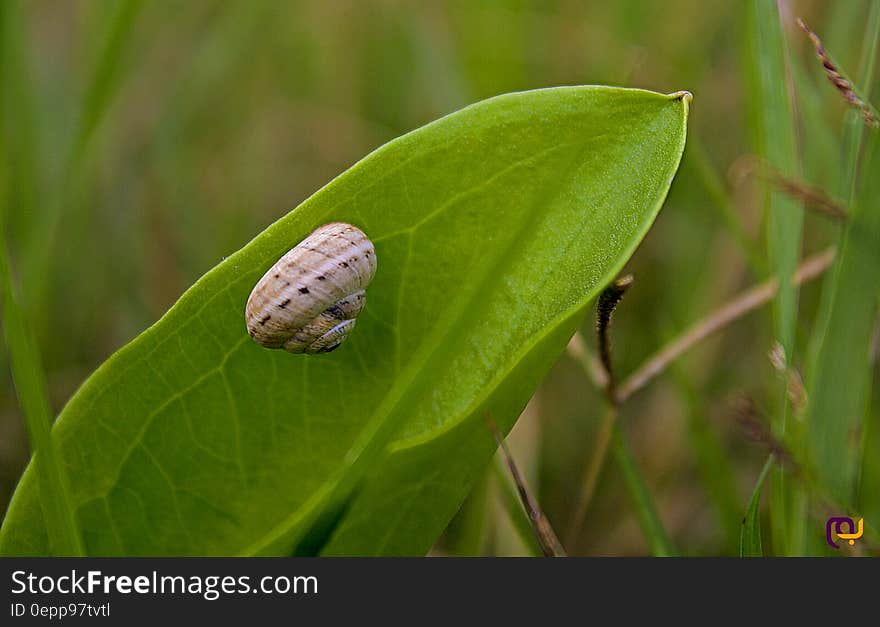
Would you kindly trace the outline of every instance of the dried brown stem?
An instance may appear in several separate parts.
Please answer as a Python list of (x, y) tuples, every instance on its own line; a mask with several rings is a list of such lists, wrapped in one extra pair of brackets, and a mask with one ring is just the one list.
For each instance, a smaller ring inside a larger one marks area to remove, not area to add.
[[(665, 370), (669, 364), (701, 341), (739, 318), (771, 301), (778, 290), (778, 280), (772, 279), (745, 291), (698, 322), (646, 361), (614, 391), (613, 398), (600, 425), (592, 457), (584, 472), (580, 492), (574, 513), (567, 529), (567, 537), (571, 543), (582, 526), (606, 458), (620, 406), (636, 392)], [(599, 327), (605, 329), (599, 333), (601, 351), (604, 334), (607, 357), (601, 360), (590, 352), (582, 335), (577, 332), (568, 344), (567, 352), (579, 362), (596, 387), (608, 391), (612, 383), (608, 369), (610, 365), (610, 344), (608, 336), (608, 325), (613, 307), (608, 311), (604, 325), (601, 321), (602, 313), (602, 303), (600, 298), (599, 313)], [(799, 285), (815, 278), (824, 272), (833, 262), (835, 250), (831, 248), (806, 259), (798, 268), (791, 279), (794, 284)], [(614, 307), (619, 302), (622, 292), (614, 302)], [(775, 453), (781, 457), (781, 446)]]
[(766, 448), (767, 452), (774, 455), (777, 461), (784, 463), (796, 469), (797, 467), (793, 459), (781, 441), (774, 436), (762, 418), (753, 400), (747, 397), (739, 397), (733, 404), (732, 411), (740, 427), (748, 439)]
[(608, 384), (608, 374), (598, 357), (589, 349), (583, 336), (580, 332), (576, 332), (572, 337), (566, 349), (567, 353), (576, 360), (582, 363), (585, 371), (597, 389), (598, 388), (604, 390)]
[(847, 213), (841, 204), (831, 198), (820, 189), (798, 180), (787, 177), (776, 171), (770, 171), (767, 176), (771, 183), (788, 196), (803, 203), (805, 208), (816, 212), (836, 221), (843, 222), (848, 218)]
[(831, 59), (818, 35), (808, 27), (802, 18), (798, 18), (797, 23), (811, 41), (814, 47), (816, 55), (822, 64), (827, 78), (843, 97), (849, 105), (859, 110), (866, 124), (876, 128), (880, 123), (872, 106), (859, 96), (852, 81), (845, 76), (838, 65)]
[[(778, 290), (778, 280), (774, 278), (745, 291), (695, 324), (648, 359), (617, 387), (615, 399), (619, 405), (624, 402), (658, 375), (673, 361), (706, 338), (732, 322), (770, 302)], [(791, 279), (794, 284), (799, 285), (816, 278), (830, 266), (834, 258), (835, 250), (831, 248), (806, 259), (798, 268)]]
[[(608, 444), (602, 434), (607, 430), (613, 433), (620, 405), (665, 370), (668, 365), (701, 341), (736, 320), (770, 302), (778, 290), (778, 280), (772, 279), (745, 291), (698, 322), (644, 362), (617, 389), (615, 403), (611, 404), (602, 424), (591, 464), (585, 471), (580, 499), (569, 530), (580, 528), (595, 490), (595, 485), (607, 456)], [(578, 361), (597, 388), (607, 389), (608, 375), (599, 359), (589, 351), (582, 335), (577, 332), (567, 346), (567, 352)], [(801, 285), (818, 277), (833, 264), (835, 251), (833, 247), (805, 259), (793, 274), (792, 281), (795, 285)], [(741, 419), (740, 424), (753, 438), (767, 446), (779, 461), (794, 465), (791, 457), (781, 443), (770, 435), (768, 430), (753, 420)], [(795, 466), (801, 479), (822, 495), (833, 513), (844, 510), (838, 505), (823, 492), (802, 466)], [(875, 550), (877, 533), (869, 527), (865, 536), (871, 541), (870, 549)], [(785, 357), (781, 356), (778, 362), (785, 368)]]
[(743, 155), (731, 168), (730, 174), (736, 185), (740, 184), (745, 177), (754, 175), (769, 183), (781, 192), (802, 204), (804, 209), (815, 212), (833, 220), (843, 222), (848, 218), (847, 211), (842, 204), (828, 195), (821, 189), (798, 179), (786, 176), (758, 156), (754, 155)]
[(566, 557), (565, 551), (549, 521), (540, 509), (527, 487), (512, 456), (505, 442), (491, 417), (487, 417), (487, 422), (507, 465), (520, 497), (523, 506), (527, 513), (537, 540), (545, 557)]

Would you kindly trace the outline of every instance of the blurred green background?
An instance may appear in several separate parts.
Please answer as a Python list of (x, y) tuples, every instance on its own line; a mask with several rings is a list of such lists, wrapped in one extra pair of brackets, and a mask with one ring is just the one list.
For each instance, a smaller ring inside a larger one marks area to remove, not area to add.
[[(392, 138), (462, 106), (500, 93), (555, 85), (598, 83), (694, 93), (685, 160), (656, 224), (628, 266), (637, 279), (617, 313), (614, 332), (617, 370), (625, 375), (676, 332), (764, 276), (751, 269), (729, 223), (732, 215), (759, 253), (764, 250), (758, 187), (742, 165), (750, 151), (743, 3), (689, 0), (424, 2), (382, 1), (287, 2), (2, 0), (0, 74), (5, 222), (13, 267), (39, 341), (55, 411), (105, 358), (157, 319), (195, 279), (371, 150)], [(769, 308), (764, 308), (693, 351), (624, 407), (621, 420), (668, 532), (681, 552), (691, 555), (736, 554), (742, 515), (767, 451), (745, 437), (731, 406), (743, 396), (768, 409), (778, 382), (767, 356), (773, 340)], [(549, 519), (564, 537), (602, 410), (602, 396), (586, 383), (580, 366), (564, 354), (543, 384), (511, 436), (513, 450)], [(804, 16), (845, 66), (857, 67), (868, 2), (781, 2), (795, 74), (810, 94), (797, 101), (803, 115), (799, 130), (806, 179), (834, 190), (844, 106), (825, 79), (793, 17)], [(579, 535), (563, 538), (574, 555), (636, 555), (649, 553), (616, 466), (608, 464)], [(498, 477), (490, 472), (434, 550), (438, 554), (527, 554), (499, 503)], [(0, 359), (0, 512), (4, 511), (29, 452), (4, 353)], [(804, 250), (813, 252), (834, 239), (828, 221), (807, 216)], [(819, 292), (818, 282), (802, 291), (799, 340), (805, 347)], [(583, 332), (592, 346), (592, 320), (586, 320)], [(821, 539), (825, 529), (817, 522), (808, 531)]]

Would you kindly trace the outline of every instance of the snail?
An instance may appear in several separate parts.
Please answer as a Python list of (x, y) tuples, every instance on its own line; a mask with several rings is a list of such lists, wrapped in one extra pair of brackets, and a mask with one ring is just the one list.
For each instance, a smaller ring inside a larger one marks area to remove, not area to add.
[(335, 222), (321, 226), (279, 259), (256, 284), (247, 301), (245, 312), (248, 333), (258, 344), (271, 349), (281, 348), (292, 353), (326, 353), (338, 348), (354, 329), (357, 317), (365, 306), (365, 289), (374, 276), (377, 266), (375, 250), (372, 242), (361, 230), (351, 224)]

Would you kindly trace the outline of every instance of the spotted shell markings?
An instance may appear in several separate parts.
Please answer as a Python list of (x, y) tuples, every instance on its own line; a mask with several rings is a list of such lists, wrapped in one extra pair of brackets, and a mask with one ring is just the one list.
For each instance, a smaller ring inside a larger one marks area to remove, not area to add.
[(326, 353), (338, 348), (354, 329), (357, 317), (363, 309), (366, 301), (365, 290), (375, 275), (377, 264), (374, 246), (364, 232), (351, 224), (335, 222), (321, 226), (279, 259), (255, 285), (247, 302), (245, 313), (248, 334), (259, 344), (267, 348), (282, 348), (292, 353)]

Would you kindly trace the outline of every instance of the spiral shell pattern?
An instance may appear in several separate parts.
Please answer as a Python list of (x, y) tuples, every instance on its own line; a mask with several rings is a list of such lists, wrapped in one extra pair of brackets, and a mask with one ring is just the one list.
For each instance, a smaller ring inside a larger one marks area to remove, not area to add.
[(374, 246), (364, 232), (351, 224), (335, 222), (321, 226), (279, 259), (255, 285), (247, 302), (245, 314), (248, 333), (259, 344), (268, 348), (282, 348), (288, 352), (312, 354), (329, 352), (337, 348), (351, 333), (366, 302), (365, 289), (374, 277), (377, 265)]

